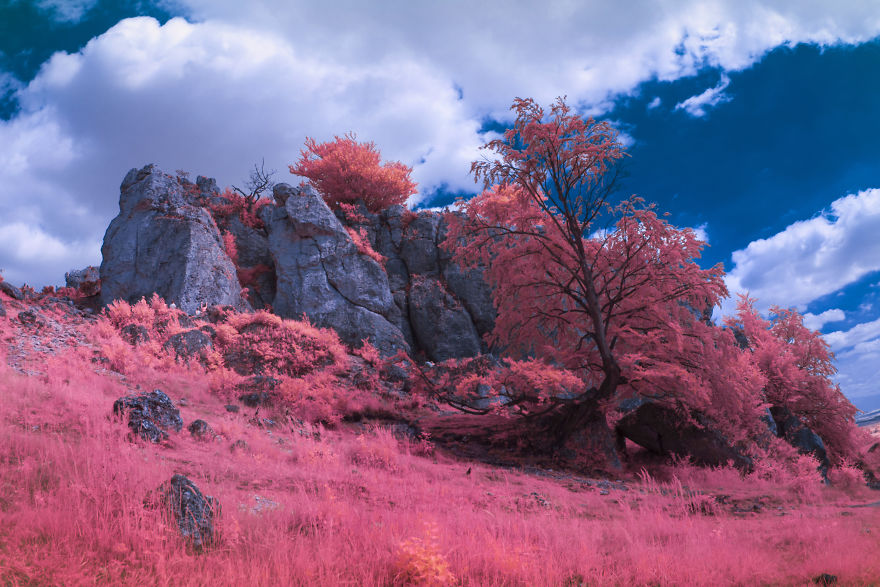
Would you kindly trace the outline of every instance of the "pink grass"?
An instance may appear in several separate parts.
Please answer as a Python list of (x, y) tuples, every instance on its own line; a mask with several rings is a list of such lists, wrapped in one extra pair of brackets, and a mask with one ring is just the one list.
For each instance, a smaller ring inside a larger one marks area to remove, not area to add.
[[(705, 470), (682, 464), (631, 475), (620, 485), (553, 472), (543, 476), (456, 459), (421, 442), (399, 440), (381, 425), (340, 424), (335, 430), (307, 423), (267, 430), (248, 424), (255, 410), (228, 413), (212, 375), (171, 362), (138, 363), (131, 347), (119, 348), (121, 374), (105, 370), (84, 347), (31, 357), (28, 377), (7, 367), (8, 338), (25, 336), (9, 319), (0, 323), (0, 420), (0, 585), (527, 585), (806, 585), (823, 572), (837, 576), (839, 584), (870, 584), (880, 580), (879, 508), (850, 508), (880, 499), (865, 487), (801, 487), (795, 477), (771, 479), (744, 477), (732, 469)], [(189, 554), (171, 522), (142, 504), (145, 494), (177, 472), (187, 474), (205, 494), (219, 498), (223, 508), (218, 546), (200, 555)], [(109, 416), (113, 400), (137, 388), (162, 388), (175, 401), (188, 400), (181, 410), (185, 425), (201, 417), (222, 437), (214, 442), (196, 442), (185, 429), (164, 446), (127, 441), (127, 427)], [(715, 497), (724, 495), (729, 502), (762, 504), (759, 512), (735, 513)], [(230, 452), (233, 440), (246, 440), (248, 451)]]

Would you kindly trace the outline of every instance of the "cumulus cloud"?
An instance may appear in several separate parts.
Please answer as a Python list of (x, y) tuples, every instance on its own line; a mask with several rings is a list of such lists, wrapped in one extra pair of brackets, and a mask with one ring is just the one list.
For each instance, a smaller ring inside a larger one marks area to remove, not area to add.
[(721, 79), (718, 85), (707, 89), (699, 95), (692, 96), (683, 101), (676, 104), (675, 110), (683, 110), (693, 117), (704, 117), (707, 113), (707, 109), (729, 101), (732, 98), (723, 92), (728, 87), (730, 80), (727, 75), (722, 75)]
[(812, 330), (820, 330), (825, 324), (845, 320), (845, 314), (842, 309), (833, 308), (817, 314), (807, 313), (803, 314), (803, 321), (804, 325)]
[[(297, 50), (285, 40), (267, 33), (214, 23), (192, 24), (177, 18), (161, 26), (151, 18), (127, 19), (92, 41), (78, 54), (57, 53), (45, 64), (36, 79), (18, 93), (23, 113), (0, 125), (0, 179), (6, 188), (0, 198), (0, 227), (4, 219), (27, 223), (31, 231), (13, 231), (25, 240), (41, 231), (67, 242), (84, 237), (98, 242), (117, 209), (118, 185), (127, 170), (152, 162), (169, 171), (180, 168), (217, 178), (222, 186), (243, 181), (254, 162), (265, 156), (267, 168), (284, 169), (298, 158), (305, 136), (327, 141), (350, 130), (380, 146), (384, 158), (416, 166), (413, 175), (423, 191), (441, 183), (456, 189), (474, 188), (467, 172), (483, 141), (477, 120), (467, 115), (452, 84), (429, 66), (405, 55), (366, 67), (352, 67)], [(34, 238), (26, 247), (0, 248), (0, 265), (10, 281), (57, 283), (66, 269), (100, 262), (98, 246), (76, 258), (53, 255), (45, 242)], [(43, 251), (41, 262), (23, 251)], [(282, 175), (276, 180), (297, 182), (298, 178)]]
[(660, 106), (662, 102), (660, 98), (656, 97), (647, 104), (647, 109), (651, 110), (656, 108)]
[(823, 336), (834, 351), (838, 370), (836, 380), (848, 397), (854, 399), (880, 394), (880, 337), (880, 319), (859, 324), (845, 331), (836, 331)]
[[(776, 46), (800, 42), (857, 43), (880, 34), (880, 13), (862, 4), (827, 9), (819, 3), (769, 3), (757, 0), (669, 1), (640, 0), (623, 10), (616, 2), (553, 2), (537, 7), (532, 3), (488, 0), (477, 8), (465, 1), (366, 3), (354, 0), (319, 2), (276, 0), (173, 0), (188, 13), (189, 22), (177, 18), (161, 26), (149, 17), (124, 20), (74, 54), (57, 53), (45, 64), (34, 81), (17, 91), (22, 110), (11, 121), (0, 121), (0, 231), (24, 240), (21, 247), (0, 248), (0, 264), (9, 280), (57, 284), (66, 269), (101, 261), (97, 243), (116, 210), (119, 182), (129, 168), (150, 163), (216, 177), (221, 185), (242, 182), (254, 163), (265, 157), (267, 167), (282, 170), (296, 159), (306, 135), (323, 141), (352, 130), (378, 145), (386, 159), (412, 164), (423, 195), (437, 185), (464, 192), (475, 189), (467, 170), (488, 136), (478, 133), (486, 117), (509, 121), (512, 97), (531, 96), (545, 104), (564, 94), (585, 113), (600, 114), (615, 96), (632, 92), (647, 79), (673, 80), (711, 66), (728, 72), (750, 66)], [(92, 7), (94, 0), (39, 0), (57, 19), (77, 20)], [(71, 256), (58, 256), (50, 242), (64, 243)], [(535, 30), (554, 30), (553, 36), (535, 34)]]
[[(809, 302), (836, 291), (874, 271), (880, 270), (880, 239), (876, 238), (880, 230), (880, 189), (870, 189), (835, 200), (827, 210), (812, 219), (796, 222), (770, 238), (753, 241), (744, 249), (733, 252), (734, 267), (726, 277), (727, 287), (733, 295), (737, 292), (747, 293), (758, 299), (758, 308), (764, 310), (773, 305), (797, 308), (803, 312)], [(735, 300), (730, 299), (721, 310), (727, 314), (734, 312)]]

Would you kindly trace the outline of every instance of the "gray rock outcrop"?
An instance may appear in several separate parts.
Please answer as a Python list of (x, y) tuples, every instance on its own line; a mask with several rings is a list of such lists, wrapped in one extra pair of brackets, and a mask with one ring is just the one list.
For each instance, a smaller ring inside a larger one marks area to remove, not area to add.
[(230, 305), (242, 311), (250, 309), (248, 303), (242, 298), (235, 267), (226, 253), (218, 230), (209, 213), (199, 205), (196, 195), (185, 189), (182, 179), (165, 174), (152, 164), (139, 170), (131, 169), (123, 181), (120, 190), (120, 212), (107, 229), (102, 248), (103, 261), (100, 268), (102, 302), (106, 305), (119, 298), (131, 303), (155, 293), (192, 315), (203, 305)]
[(288, 197), (283, 207), (265, 208), (261, 216), (268, 229), (269, 245), (277, 276), (277, 291), (273, 305), (274, 313), (287, 318), (300, 318), (304, 313), (318, 326), (334, 328), (345, 343), (359, 346), (362, 339), (367, 339), (385, 354), (393, 354), (399, 350), (410, 350), (401, 332), (391, 321), (395, 309), (386, 273), (376, 261), (360, 253), (346, 229), (316, 192), (309, 187), (294, 188), (296, 195)]
[[(446, 237), (447, 227), (443, 215), (425, 210), (417, 214), (408, 211), (402, 206), (392, 206), (377, 214), (370, 213), (361, 203), (356, 209), (358, 218), (354, 223), (342, 213), (336, 214), (356, 230), (363, 229), (374, 249), (386, 258), (385, 267), (392, 296), (399, 313), (391, 317), (391, 321), (398, 327), (415, 353), (422, 353), (427, 360), (440, 361), (455, 357), (467, 357), (489, 350), (482, 337), (493, 329), (496, 314), (492, 299), (492, 292), (480, 270), (463, 271), (451, 259), (452, 255), (440, 246)], [(436, 302), (443, 307), (431, 307)]]
[[(495, 314), (491, 290), (479, 270), (462, 271), (440, 245), (447, 234), (443, 215), (433, 212), (413, 213), (398, 205), (373, 214), (359, 201), (354, 212), (332, 211), (311, 187), (277, 184), (273, 190), (275, 205), (263, 205), (256, 220), (250, 211), (243, 222), (239, 203), (220, 193), (215, 180), (199, 176), (195, 184), (150, 166), (131, 170), (121, 184), (120, 212), (105, 233), (100, 278), (102, 304), (121, 298), (131, 303), (155, 293), (192, 315), (206, 306), (231, 306), (238, 310), (269, 308), (282, 317), (298, 319), (305, 315), (318, 326), (335, 328), (343, 341), (356, 347), (366, 338), (386, 356), (404, 350), (433, 361), (472, 356), (490, 350), (482, 339), (494, 326)], [(351, 234), (360, 233), (383, 259), (359, 249)], [(236, 253), (231, 260), (222, 240), (227, 232), (234, 238)], [(78, 273), (69, 273), (70, 282), (80, 282)], [(242, 296), (242, 286), (247, 287), (247, 301)]]
[(81, 291), (83, 295), (90, 296), (99, 294), (101, 289), (101, 285), (99, 269), (93, 266), (89, 266), (80, 270), (75, 270), (65, 273), (65, 280), (66, 286)]

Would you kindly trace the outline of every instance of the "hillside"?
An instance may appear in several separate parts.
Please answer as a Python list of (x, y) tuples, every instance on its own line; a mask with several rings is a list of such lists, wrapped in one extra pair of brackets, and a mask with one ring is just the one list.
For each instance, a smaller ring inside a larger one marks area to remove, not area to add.
[[(410, 394), (373, 353), (353, 354), (328, 331), (263, 315), (211, 312), (191, 318), (159, 301), (114, 305), (105, 317), (96, 318), (88, 297), (22, 293), (19, 301), (2, 293), (0, 391), (3, 408), (0, 423), (0, 576), (4, 585), (256, 585), (279, 584), (324, 585), (668, 585), (870, 583), (880, 577), (877, 494), (865, 486), (856, 470), (839, 471), (829, 487), (808, 466), (801, 475), (761, 469), (747, 475), (728, 467), (709, 469), (651, 456), (630, 445), (631, 457), (617, 478), (601, 478), (534, 462), (527, 455), (478, 443), (485, 420), (463, 420), (442, 406)], [(128, 423), (132, 410), (114, 417), (114, 401), (157, 389), (166, 394), (183, 420), (176, 431), (172, 422), (155, 444)], [(195, 532), (162, 507), (144, 507), (176, 473), (185, 476), (217, 504)], [(192, 325), (228, 337), (219, 357), (164, 343)], [(229, 368), (249, 359), (270, 361), (272, 377), (256, 379)], [(279, 329), (288, 333), (287, 356), (272, 353)], [(266, 329), (276, 329), (271, 339), (254, 340)], [(277, 385), (264, 396), (255, 386)], [(251, 332), (246, 348), (235, 344)]]

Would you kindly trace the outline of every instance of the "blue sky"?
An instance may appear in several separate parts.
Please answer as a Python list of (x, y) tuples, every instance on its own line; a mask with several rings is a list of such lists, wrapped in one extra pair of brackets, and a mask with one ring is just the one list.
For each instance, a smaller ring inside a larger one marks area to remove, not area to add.
[(677, 225), (694, 227), (709, 240), (705, 263), (724, 262), (731, 291), (749, 291), (764, 309), (773, 304), (798, 307), (836, 351), (842, 390), (862, 409), (880, 407), (880, 195), (880, 12), (868, 2), (810, 2), (697, 0), (613, 2), (518, 2), (487, 0), (479, 6), (460, 0), (439, 3), (334, 1), (317, 3), (274, 0), (7, 0), (0, 8), (0, 268), (8, 281), (38, 285), (60, 283), (66, 270), (100, 262), (102, 232), (117, 211), (118, 185), (128, 169), (150, 163), (218, 178), (220, 185), (243, 182), (253, 164), (263, 158), (281, 181), (295, 181), (285, 168), (297, 158), (305, 136), (326, 140), (349, 131), (376, 142), (385, 157), (411, 164), (420, 187), (412, 206), (436, 206), (475, 189), (467, 171), (481, 144), (510, 121), (508, 108), (514, 96), (531, 96), (545, 104), (563, 94), (584, 113), (614, 121), (630, 145), (626, 189), (658, 204)]

